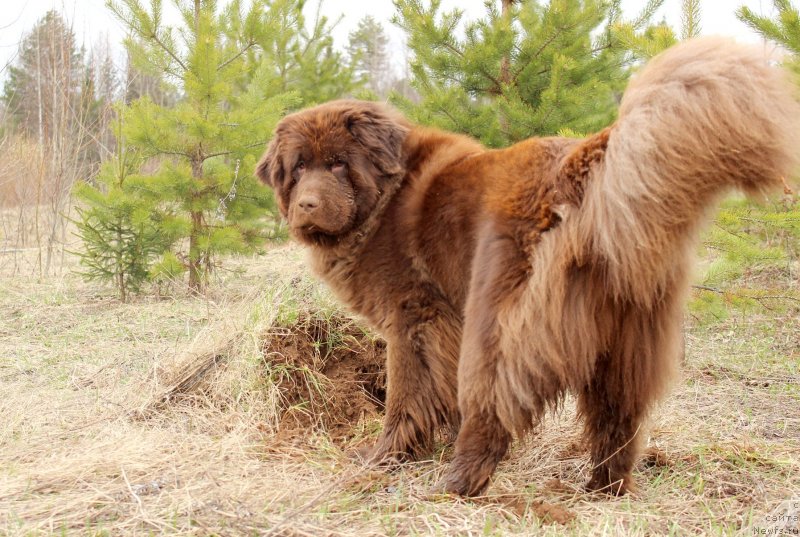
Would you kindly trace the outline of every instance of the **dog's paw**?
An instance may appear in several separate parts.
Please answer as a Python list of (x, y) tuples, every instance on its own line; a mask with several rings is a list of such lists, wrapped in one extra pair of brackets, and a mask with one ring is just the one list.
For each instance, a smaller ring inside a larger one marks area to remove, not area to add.
[(629, 493), (633, 493), (637, 490), (635, 484), (631, 476), (610, 476), (603, 472), (596, 472), (584, 487), (588, 492), (597, 492), (606, 494), (610, 496), (622, 496)]
[(372, 446), (365, 446), (354, 450), (348, 453), (349, 457), (353, 460), (362, 464), (372, 466), (378, 466), (388, 468), (392, 468), (410, 460), (408, 454), (399, 453), (387, 449), (379, 443)]
[[(483, 493), (489, 485), (489, 481), (493, 470), (493, 465), (479, 464), (461, 464), (456, 458), (444, 476), (433, 488), (432, 492), (440, 494), (448, 494), (469, 497), (477, 496)], [(486, 467), (491, 465), (491, 469)]]

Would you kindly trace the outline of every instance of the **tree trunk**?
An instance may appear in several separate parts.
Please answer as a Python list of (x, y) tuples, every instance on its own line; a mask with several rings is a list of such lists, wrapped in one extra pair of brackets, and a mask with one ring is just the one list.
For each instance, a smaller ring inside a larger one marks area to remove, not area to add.
[[(196, 210), (192, 207), (191, 214), (191, 226), (189, 250), (189, 287), (191, 291), (201, 292), (203, 287), (201, 253), (199, 248), (198, 241), (202, 227), (202, 212)], [(194, 0), (194, 13), (195, 35), (199, 40), (199, 21), (201, 6), (200, 0)], [(202, 178), (202, 161), (198, 159), (192, 159), (191, 164), (192, 174), (193, 178), (198, 179)]]
[(121, 302), (125, 303), (127, 300), (127, 296), (125, 282), (125, 272), (123, 256), (121, 249), (124, 242), (122, 235), (122, 229), (123, 223), (121, 219), (117, 219), (116, 233), (117, 237), (117, 249), (115, 255), (116, 262), (115, 263), (116, 267), (115, 268), (116, 272), (118, 289)]
[[(37, 53), (37, 92), (39, 148), (40, 158), (40, 169), (44, 162), (44, 123), (43, 110), (42, 81), (41, 48), (40, 29), (37, 25), (37, 39), (36, 43)], [(42, 181), (43, 175), (41, 169), (37, 179), (36, 202), (34, 213), (34, 221), (36, 240), (38, 248), (37, 263), (40, 276), (42, 272), (41, 245), (39, 238), (39, 206), (41, 202)]]
[[(512, 83), (510, 69), (510, 57), (507, 55), (502, 58), (500, 69), (500, 81), (505, 85)], [(510, 20), (511, 15), (510, 12), (512, 6), (515, 0), (502, 0), (502, 18), (510, 25), (511, 21)]]
[[(191, 220), (191, 228), (189, 240), (189, 289), (198, 292), (202, 292), (204, 285), (204, 277), (202, 265), (202, 253), (199, 246), (199, 240), (203, 226), (203, 212), (193, 207), (190, 212)], [(202, 161), (198, 158), (193, 158), (191, 162), (192, 175), (194, 179), (198, 180), (202, 178)]]
[[(510, 58), (511, 51), (501, 59), (499, 82), (504, 86), (510, 85), (512, 81), (510, 65)], [(502, 17), (508, 25), (510, 30), (511, 24), (511, 15), (510, 11), (515, 0), (502, 0)], [(499, 118), (500, 127), (504, 132), (508, 132), (509, 125), (508, 118), (503, 115)], [(502, 96), (503, 92), (503, 88), (501, 86), (498, 90), (498, 95)]]

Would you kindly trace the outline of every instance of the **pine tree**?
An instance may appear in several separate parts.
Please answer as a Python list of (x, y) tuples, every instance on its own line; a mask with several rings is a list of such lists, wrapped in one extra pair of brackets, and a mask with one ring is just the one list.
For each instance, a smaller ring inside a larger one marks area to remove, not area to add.
[(487, 1), (487, 17), (465, 24), (463, 38), (458, 38), (463, 12), (457, 9), (440, 14), (441, 0), (433, 0), (427, 8), (421, 0), (396, 0), (397, 12), (393, 21), (406, 31), (414, 59), (411, 66), (415, 88), (422, 97), (418, 105), (395, 96), (394, 101), (417, 121), (473, 135), (489, 146), (503, 146), (534, 135), (569, 134), (595, 131), (609, 124), (614, 118), (618, 100), (629, 76), (628, 65), (638, 57), (623, 41), (623, 37), (656, 48), (675, 41), (674, 35), (667, 26), (650, 26), (650, 19), (664, 0), (651, 0), (639, 16), (631, 22), (623, 21), (619, 0), (574, 0), (528, 1), (502, 0), (500, 7)]
[(174, 255), (164, 257), (160, 266), (174, 267), (177, 258), (188, 272), (190, 289), (202, 290), (216, 258), (222, 253), (247, 251), (263, 241), (268, 233), (264, 216), (275, 212), (271, 193), (252, 178), (253, 166), (275, 124), (287, 108), (298, 105), (298, 92), (287, 91), (290, 84), (275, 84), (279, 77), (268, 50), (259, 50), (259, 46), (283, 38), (289, 43), (298, 29), (299, 11), (290, 9), (281, 2), (253, 1), (245, 13), (242, 0), (234, 0), (220, 10), (214, 0), (195, 0), (191, 4), (175, 1), (185, 23), (180, 29), (163, 25), (161, 0), (152, 0), (148, 9), (138, 0), (111, 1), (107, 4), (133, 35), (126, 44), (136, 65), (162, 72), (175, 84), (182, 97), (173, 107), (160, 106), (146, 96), (132, 102), (124, 112), (124, 140), (145, 157), (157, 158), (160, 165), (154, 174), (131, 178), (130, 188), (160, 212), (158, 220), (179, 238)]
[(269, 85), (269, 91), (273, 93), (292, 91), (297, 92), (303, 107), (342, 97), (358, 88), (360, 84), (354, 79), (352, 66), (348, 65), (339, 51), (335, 49), (331, 31), (337, 20), (332, 24), (321, 13), (321, 1), (317, 6), (312, 24), (308, 23), (304, 15), (306, 0), (273, 0), (264, 4), (270, 6), (261, 20), (262, 28), (255, 36), (255, 44), (260, 54), (251, 54), (250, 58), (273, 66), (263, 82)]
[(371, 16), (367, 15), (359, 21), (357, 28), (350, 33), (347, 48), (350, 64), (353, 68), (355, 76), (364, 83), (367, 89), (379, 97), (384, 98), (395, 81), (392, 75), (389, 60), (388, 44), (389, 40), (382, 25)]

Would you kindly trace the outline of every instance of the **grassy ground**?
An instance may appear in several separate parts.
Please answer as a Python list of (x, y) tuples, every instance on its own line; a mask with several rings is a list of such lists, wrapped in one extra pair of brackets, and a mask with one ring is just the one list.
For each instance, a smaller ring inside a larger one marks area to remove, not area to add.
[(389, 473), (364, 468), (347, 458), (348, 449), (374, 438), (380, 428), (379, 395), (347, 405), (362, 386), (332, 373), (332, 356), (346, 356), (338, 364), (345, 369), (354, 356), (379, 356), (380, 343), (341, 316), (327, 294), (302, 274), (302, 253), (286, 246), (254, 258), (235, 261), (214, 281), (206, 297), (195, 297), (173, 290), (161, 298), (143, 298), (126, 305), (115, 300), (111, 290), (84, 283), (71, 273), (41, 281), (17, 275), (0, 275), (0, 534), (181, 535), (555, 535), (754, 534), (754, 528), (799, 527), (782, 515), (798, 513), (800, 494), (800, 314), (792, 306), (770, 315), (732, 315), (721, 321), (700, 324), (688, 316), (684, 374), (653, 418), (647, 453), (635, 474), (640, 492), (617, 500), (582, 492), (590, 468), (570, 401), (535, 434), (519, 442), (498, 470), (486, 497), (468, 501), (429, 495), (428, 490), (445, 470), (450, 450), (442, 446), (433, 458)]

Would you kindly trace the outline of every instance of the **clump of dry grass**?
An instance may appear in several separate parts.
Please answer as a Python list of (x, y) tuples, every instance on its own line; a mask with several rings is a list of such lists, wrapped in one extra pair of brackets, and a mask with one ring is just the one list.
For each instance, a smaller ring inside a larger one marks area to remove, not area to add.
[[(373, 340), (356, 338), (330, 297), (304, 275), (298, 250), (283, 248), (241, 263), (212, 286), (206, 299), (185, 295), (120, 304), (107, 292), (68, 276), (45, 283), (10, 277), (0, 278), (0, 416), (0, 533), (11, 535), (69, 534), (284, 535), (583, 535), (724, 534), (749, 530), (800, 490), (800, 370), (797, 340), (800, 324), (797, 314), (779, 318), (732, 318), (712, 327), (689, 326), (684, 378), (654, 416), (648, 454), (636, 473), (640, 492), (619, 500), (588, 494), (581, 489), (590, 471), (571, 401), (544, 422), (536, 433), (515, 444), (509, 459), (502, 462), (487, 496), (468, 501), (429, 494), (446, 466), (451, 448), (440, 446), (433, 458), (391, 472), (365, 467), (349, 458), (346, 451), (357, 442), (374, 439), (381, 425), (378, 413), (353, 417), (353, 435), (343, 443), (332, 437), (330, 423), (307, 423), (309, 434), (280, 436), (287, 407), (301, 405), (269, 371), (270, 338), (307, 334), (331, 342), (330, 328), (341, 331), (340, 347), (354, 349)], [(312, 358), (299, 364), (323, 372), (330, 355), (323, 344), (308, 351)], [(320, 383), (322, 401), (343, 383)], [(323, 413), (326, 405), (304, 406), (308, 412)], [(307, 348), (300, 337), (291, 348)]]

